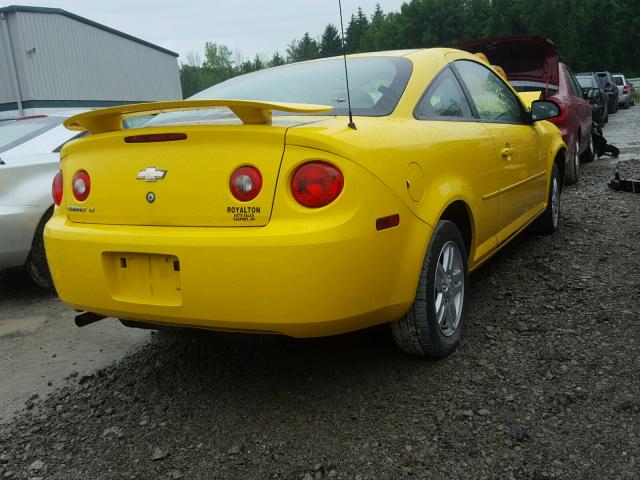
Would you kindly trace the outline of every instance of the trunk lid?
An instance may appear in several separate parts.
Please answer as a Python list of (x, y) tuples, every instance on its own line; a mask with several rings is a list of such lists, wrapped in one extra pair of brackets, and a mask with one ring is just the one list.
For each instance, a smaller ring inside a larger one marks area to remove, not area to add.
[[(64, 178), (64, 195), (69, 218), (75, 222), (101, 224), (186, 226), (263, 226), (269, 222), (274, 192), (283, 151), (286, 127), (217, 125), (174, 128), (156, 128), (88, 136), (69, 147), (62, 162)], [(232, 196), (229, 183), (232, 173), (242, 165), (253, 165), (260, 171), (263, 181), (261, 191), (255, 199), (243, 203)], [(84, 202), (77, 201), (72, 192), (73, 175), (80, 170), (88, 171), (91, 181), (90, 194)], [(126, 136), (185, 132), (186, 140), (146, 143), (125, 143)]]
[(503, 68), (510, 81), (529, 81), (555, 85), (559, 85), (559, 58), (557, 48), (553, 42), (548, 39), (538, 36), (532, 35), (528, 36), (517, 36), (491, 39), (475, 40), (458, 44), (457, 48), (473, 53), (484, 53), (492, 65), (497, 65)]

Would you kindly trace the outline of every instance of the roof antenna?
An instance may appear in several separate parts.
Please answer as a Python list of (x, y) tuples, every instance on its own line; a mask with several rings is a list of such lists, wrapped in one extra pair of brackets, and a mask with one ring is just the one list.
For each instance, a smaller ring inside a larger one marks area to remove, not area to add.
[(342, 13), (341, 0), (338, 0), (339, 6), (340, 15), (341, 31), (341, 40), (344, 62), (347, 93), (348, 106), (349, 120), (348, 127), (354, 130), (358, 130), (353, 120), (353, 116), (352, 112), (350, 94), (346, 52), (344, 36), (343, 15)]

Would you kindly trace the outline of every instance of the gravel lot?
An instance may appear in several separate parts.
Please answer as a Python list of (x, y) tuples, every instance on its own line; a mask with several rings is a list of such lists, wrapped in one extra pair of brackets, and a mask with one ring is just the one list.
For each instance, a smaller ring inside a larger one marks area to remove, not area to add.
[[(639, 479), (640, 467), (640, 195), (612, 192), (607, 186), (615, 164), (606, 160), (583, 166), (580, 183), (564, 191), (561, 231), (552, 237), (523, 234), (472, 277), (472, 304), (463, 343), (456, 353), (440, 362), (414, 359), (397, 352), (383, 328), (334, 338), (310, 340), (215, 334), (156, 334), (125, 358), (92, 374), (79, 375), (44, 399), (33, 399), (19, 417), (0, 427), (0, 478), (131, 479), (173, 478), (198, 479), (387, 479), (410, 478), (447, 479)], [(604, 136), (615, 130), (623, 155), (620, 172), (640, 176), (639, 145), (640, 106), (612, 116)], [(52, 299), (49, 307), (60, 308)]]

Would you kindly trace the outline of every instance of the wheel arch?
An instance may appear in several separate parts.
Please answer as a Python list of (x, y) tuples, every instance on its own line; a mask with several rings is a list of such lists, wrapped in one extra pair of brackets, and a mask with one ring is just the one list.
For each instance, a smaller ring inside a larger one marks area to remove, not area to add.
[(558, 168), (560, 176), (562, 187), (564, 184), (565, 180), (566, 160), (567, 152), (566, 148), (562, 147), (556, 151), (553, 161), (551, 165), (556, 164)]
[(458, 227), (465, 243), (466, 253), (468, 259), (473, 258), (472, 251), (474, 249), (473, 240), (475, 237), (475, 231), (473, 215), (468, 203), (461, 199), (455, 199), (449, 203), (439, 216), (439, 220), (445, 220), (452, 221)]

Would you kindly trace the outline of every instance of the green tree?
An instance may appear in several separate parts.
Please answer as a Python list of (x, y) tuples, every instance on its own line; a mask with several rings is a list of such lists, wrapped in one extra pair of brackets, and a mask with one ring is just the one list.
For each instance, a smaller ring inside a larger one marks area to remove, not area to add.
[(288, 60), (291, 62), (297, 62), (315, 59), (320, 56), (320, 52), (318, 43), (315, 39), (311, 38), (308, 32), (306, 32), (300, 41), (294, 39), (289, 45), (287, 49)]
[(342, 42), (337, 28), (332, 24), (327, 24), (321, 38), (319, 47), (320, 49), (320, 57), (330, 57), (340, 55), (342, 52)]
[(355, 53), (364, 51), (362, 43), (363, 39), (369, 26), (369, 21), (361, 8), (358, 8), (357, 15), (352, 15), (345, 33), (345, 46), (347, 53)]
[(276, 51), (268, 63), (269, 67), (272, 67), (284, 65), (287, 61)]

